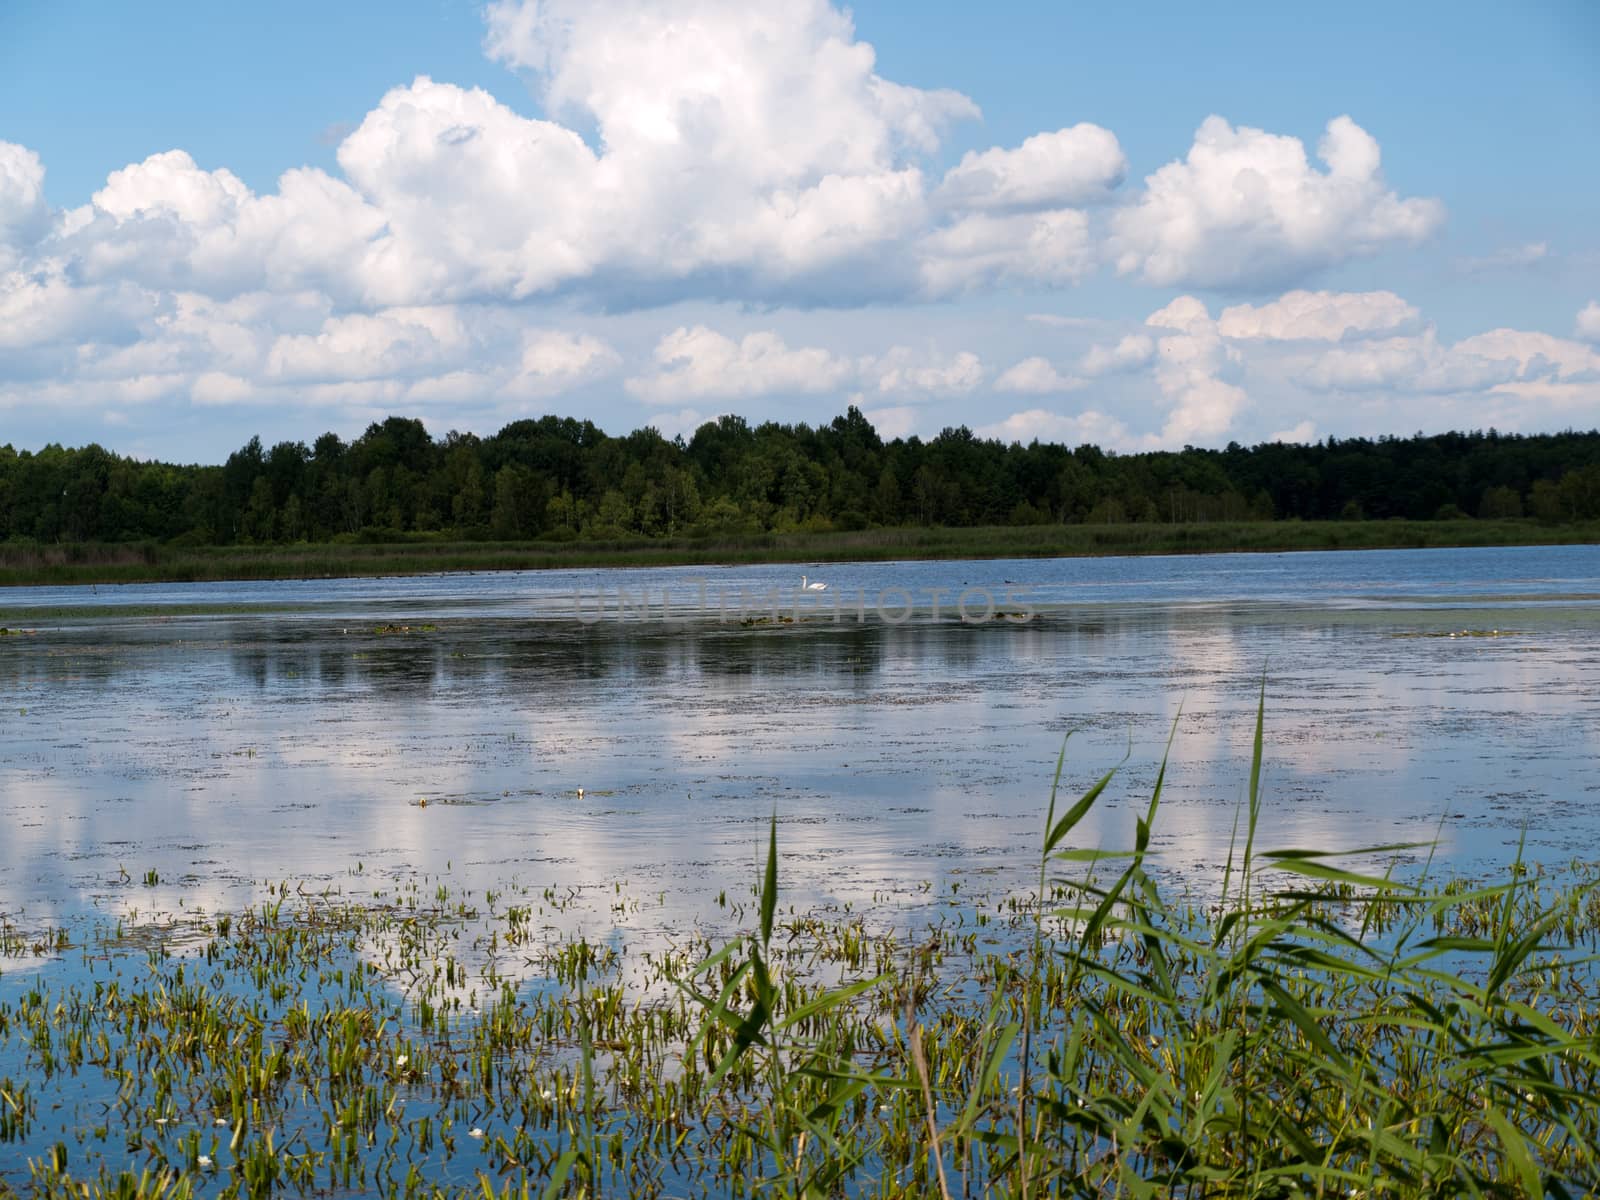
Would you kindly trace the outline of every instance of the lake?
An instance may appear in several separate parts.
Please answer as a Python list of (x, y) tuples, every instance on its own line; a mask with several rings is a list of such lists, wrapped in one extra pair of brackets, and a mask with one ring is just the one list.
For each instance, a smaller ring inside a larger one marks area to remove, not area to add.
[[(390, 881), (441, 878), (470, 891), (512, 882), (597, 896), (621, 881), (653, 902), (622, 911), (577, 904), (572, 920), (619, 937), (712, 920), (714, 896), (748, 882), (771, 813), (779, 818), (789, 893), (797, 904), (906, 906), (965, 879), (992, 892), (1024, 888), (1037, 870), (1037, 847), (1056, 757), (1071, 730), (1062, 786), (1074, 794), (1120, 763), (1120, 775), (1077, 840), (1113, 846), (1130, 842), (1169, 735), (1176, 728), (1156, 846), (1161, 870), (1202, 888), (1226, 858), (1245, 784), (1258, 689), (1266, 691), (1265, 845), (1332, 849), (1437, 839), (1436, 861), (1461, 874), (1504, 866), (1525, 835), (1528, 857), (1555, 863), (1594, 853), (1600, 822), (1600, 550), (1567, 547), (512, 573), (350, 580), (3, 589), (0, 603), (28, 633), (1, 638), (0, 911), (19, 928), (55, 927), (88, 917), (239, 909), (277, 882), (342, 887), (357, 873)], [(801, 571), (829, 588), (799, 593)]]
[[(1117, 773), (1068, 846), (1127, 847), (1171, 745), (1149, 868), (1201, 936), (1237, 836), (1260, 697), (1266, 714), (1260, 846), (1339, 851), (1411, 843), (1347, 860), (1362, 869), (1501, 879), (1518, 852), (1570, 880), (1594, 879), (1600, 795), (1600, 552), (1582, 547), (1171, 558), (838, 564), (3, 591), (0, 619), (0, 1191), (59, 1171), (111, 1188), (122, 1170), (340, 1196), (538, 1186), (589, 1127), (602, 1129), (615, 1194), (729, 1195), (749, 1163), (729, 1140), (780, 1083), (713, 1083), (695, 1031), (748, 986), (693, 1001), (693, 963), (760, 925), (756, 883), (773, 820), (781, 852), (771, 960), (786, 1013), (831, 984), (851, 988), (816, 1040), (852, 1047), (849, 1069), (909, 1070), (893, 1053), (921, 977), (940, 1060), (968, 1070), (939, 1082), (946, 1127), (974, 1085), (1003, 1124), (1026, 1078), (1018, 1049), (982, 1084), (993, 1005), (1027, 1003), (1029, 947), (1072, 944), (1070, 917), (1034, 915), (1042, 826), (1059, 754), (1068, 798)], [(1299, 1077), (1297, 1031), (1241, 1061), (1240, 1095), (1354, 1087), (1327, 1066), (1397, 1053), (1373, 1006), (1419, 1047), (1501, 1043), (1503, 1028), (1415, 1037), (1414, 1020), (1473, 1009), (1470, 953), (1455, 953), (1393, 978), (1387, 1000), (1333, 971), (1306, 1000), (1350, 1051)], [(1594, 1104), (1560, 1130), (1531, 1106), (1552, 1062), (1573, 1063), (1559, 1037), (1511, 1084), (1469, 1062), (1433, 1062), (1419, 1111), (1443, 1104), (1508, 1091), (1529, 1134), (1568, 1173), (1593, 1144)], [(888, 1083), (836, 1131), (863, 1161), (852, 1196), (892, 1176), (928, 1195), (917, 1095)], [(1524, 981), (1579, 1028), (1590, 1028), (1595, 898), (1570, 892), (1572, 974), (1546, 964)], [(1031, 1079), (1049, 1076), (1045, 1048), (1096, 993), (1085, 981), (1040, 1011)], [(1153, 1014), (1129, 1044), (1148, 1049), (1219, 1018), (1183, 1004)], [(1114, 1114), (1137, 1081), (1083, 1076)], [(1074, 1144), (1098, 1161), (1123, 1135), (1094, 1125)], [(1443, 932), (1475, 933), (1481, 899), (1465, 896)], [(830, 1077), (796, 1072), (800, 1110), (811, 1111)], [(1517, 926), (1538, 920), (1542, 879), (1523, 885)], [(1329, 909), (1350, 927), (1386, 909)], [(599, 1101), (578, 1079), (591, 1049)], [(980, 1149), (976, 1177), (1006, 1170)]]

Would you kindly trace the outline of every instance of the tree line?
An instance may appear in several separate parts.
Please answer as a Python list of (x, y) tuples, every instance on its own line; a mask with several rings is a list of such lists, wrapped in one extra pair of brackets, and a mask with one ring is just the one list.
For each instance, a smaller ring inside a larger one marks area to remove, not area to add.
[(1118, 454), (1093, 445), (1005, 444), (954, 426), (934, 437), (885, 440), (853, 406), (827, 425), (750, 423), (733, 415), (702, 425), (690, 438), (667, 439), (651, 426), (614, 438), (587, 421), (551, 416), (513, 422), (489, 438), (454, 431), (434, 439), (419, 420), (390, 416), (348, 444), (335, 433), (265, 447), (254, 437), (221, 465), (179, 465), (125, 458), (94, 444), (72, 449), (50, 444), (37, 452), (0, 446), (0, 540), (47, 543), (152, 541), (196, 545), (448, 537), (466, 540), (687, 536), (920, 525), (956, 526), (1304, 519), (1527, 517), (1552, 522), (1600, 518), (1600, 431), (1521, 435), (1481, 432), (1347, 439)]

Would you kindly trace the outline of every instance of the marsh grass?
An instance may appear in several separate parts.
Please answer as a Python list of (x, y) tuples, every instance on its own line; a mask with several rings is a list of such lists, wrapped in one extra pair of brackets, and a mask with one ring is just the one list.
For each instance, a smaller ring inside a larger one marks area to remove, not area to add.
[(577, 541), (463, 542), (416, 534), (402, 542), (299, 543), (198, 547), (153, 543), (0, 543), (0, 583), (21, 585), (117, 583), (384, 576), (435, 572), (832, 561), (838, 562), (919, 559), (1036, 557), (1260, 551), (1589, 544), (1600, 541), (1600, 521), (1547, 526), (1530, 520), (1282, 521), (971, 527), (894, 527), (855, 531), (772, 533)]
[[(1481, 883), (1365, 866), (1420, 848), (1380, 846), (1351, 853), (1260, 848), (1264, 697), (1232, 853), (1209, 893), (1175, 892), (1160, 877), (1154, 845), (1166, 775), (1164, 764), (1122, 850), (1074, 845), (1074, 834), (1119, 778), (1115, 767), (1070, 802), (1059, 797), (1064, 745), (1041, 836), (1038, 887), (1030, 896), (955, 896), (916, 933), (840, 913), (785, 913), (776, 816), (747, 900), (725, 892), (718, 906), (748, 927), (719, 946), (696, 932), (642, 955), (552, 933), (551, 919), (574, 899), (551, 891), (459, 897), (443, 884), (362, 900), (279, 885), (268, 901), (244, 913), (104, 932), (71, 945), (49, 930), (10, 935), (12, 951), (50, 957), (81, 949), (87, 974), (68, 982), (9, 980), (0, 1007), (0, 1180), (22, 1194), (46, 1197), (262, 1197), (280, 1193), (405, 1196), (1105, 1197), (1584, 1196), (1600, 1177), (1600, 1020), (1594, 954), (1600, 922), (1593, 863), (1554, 878), (1516, 858), (1501, 881)], [(509, 954), (535, 966), (544, 983), (522, 986), (502, 968)]]

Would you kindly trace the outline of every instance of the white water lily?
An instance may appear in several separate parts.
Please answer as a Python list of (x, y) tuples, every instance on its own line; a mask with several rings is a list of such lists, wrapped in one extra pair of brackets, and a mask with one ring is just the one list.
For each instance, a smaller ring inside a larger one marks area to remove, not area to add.
[(405, 1067), (409, 1061), (408, 1055), (398, 1055), (395, 1060), (395, 1067)]
[(475, 1139), (481, 1139), (486, 1135), (483, 1129), (474, 1127), (469, 1133), (469, 1136)]
[(198, 1166), (202, 1168), (209, 1168), (213, 1165), (213, 1161), (208, 1155), (199, 1155), (196, 1161)]

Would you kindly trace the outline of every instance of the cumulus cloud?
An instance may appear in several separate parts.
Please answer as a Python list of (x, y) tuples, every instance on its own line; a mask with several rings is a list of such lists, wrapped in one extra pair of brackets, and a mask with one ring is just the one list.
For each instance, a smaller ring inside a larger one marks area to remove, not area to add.
[(1351, 293), (1292, 291), (1271, 302), (1257, 306), (1245, 304), (1224, 308), (1219, 319), (1219, 329), (1223, 336), (1236, 339), (1338, 341), (1400, 330), (1418, 323), (1419, 311), (1390, 291)]
[(267, 373), (273, 378), (285, 380), (361, 379), (378, 377), (419, 375), (457, 360), (470, 342), (458, 311), (447, 306), (392, 309), (375, 315), (353, 314), (328, 318), (317, 333), (278, 336), (267, 355)]
[(546, 111), (595, 127), (600, 152), (597, 183), (613, 218), (595, 230), (601, 244), (617, 247), (622, 267), (684, 275), (732, 266), (749, 275), (748, 289), (830, 269), (865, 251), (914, 233), (925, 220), (926, 186), (917, 159), (935, 149), (949, 122), (978, 116), (976, 104), (956, 91), (909, 88), (877, 75), (873, 48), (857, 40), (849, 18), (824, 0), (753, 4), (732, 0), (625, 0), (600, 7), (575, 0), (546, 0), (541, 4), (500, 2), (489, 7), (489, 51), (504, 63), (531, 70)]
[[(947, 297), (979, 289), (1070, 286), (1096, 269), (1106, 253), (1084, 206), (1110, 199), (1127, 169), (1114, 133), (1087, 123), (1035, 135), (1018, 146), (971, 152), (932, 186), (923, 167), (950, 122), (978, 116), (975, 104), (956, 92), (905, 87), (882, 77), (846, 15), (824, 0), (785, 5), (718, 0), (502, 3), (490, 6), (488, 48), (499, 60), (530, 73), (546, 117), (523, 117), (487, 93), (423, 77), (389, 91), (337, 147), (342, 179), (308, 167), (284, 173), (275, 192), (258, 196), (225, 167), (206, 168), (176, 149), (114, 171), (89, 204), (61, 215), (53, 248), (81, 278), (228, 294), (316, 287), (347, 308), (395, 308), (579, 294), (610, 309), (656, 304), (683, 297), (814, 304)], [(1401, 201), (1380, 184), (1376, 143), (1345, 117), (1331, 123), (1321, 149), (1328, 171), (1310, 169), (1299, 141), (1209, 119), (1186, 160), (1152, 174), (1142, 197), (1110, 220), (1119, 268), (1159, 284), (1293, 274), (1426, 233), (1437, 220), (1431, 201)], [(0, 215), (9, 230), (40, 219), (42, 169), (32, 152), (13, 146), (0, 157)]]
[(1515, 364), (1481, 357), (1442, 345), (1431, 330), (1419, 336), (1375, 340), (1353, 348), (1330, 351), (1315, 360), (1300, 378), (1308, 386), (1319, 390), (1362, 391), (1402, 389), (1409, 392), (1446, 393), (1483, 390), (1516, 377)]
[(971, 393), (982, 381), (985, 373), (980, 357), (971, 351), (961, 351), (950, 357), (918, 358), (910, 348), (896, 346), (882, 356), (865, 358), (860, 364), (863, 378), (879, 395), (913, 393), (929, 396), (949, 396)]
[(1218, 440), (1229, 431), (1249, 400), (1245, 390), (1226, 377), (1234, 374), (1240, 355), (1226, 344), (1204, 305), (1194, 297), (1182, 296), (1147, 318), (1146, 325), (1169, 332), (1157, 339), (1154, 366), (1156, 385), (1171, 404), (1158, 440), (1165, 445), (1177, 445)]
[(250, 381), (237, 376), (218, 371), (200, 373), (190, 386), (190, 397), (196, 405), (204, 407), (217, 407), (233, 405), (249, 401), (255, 398), (255, 390)]
[(1386, 390), (1428, 394), (1456, 394), (1482, 392), (1518, 381), (1543, 380), (1560, 383), (1600, 381), (1600, 355), (1581, 344), (1541, 333), (1499, 329), (1444, 345), (1431, 327), (1420, 335), (1376, 340), (1353, 347), (1330, 351), (1315, 359), (1301, 378), (1311, 388), (1352, 392)]
[(76, 275), (91, 282), (124, 280), (155, 288), (197, 291), (223, 296), (258, 290), (290, 290), (315, 286), (356, 301), (365, 297), (369, 241), (383, 228), (384, 218), (348, 185), (314, 169), (294, 169), (282, 175), (277, 193), (258, 197), (227, 169), (203, 170), (183, 151), (168, 151), (115, 171), (89, 205), (61, 214), (56, 235), (39, 248), (55, 260), (70, 263)]
[(1155, 354), (1155, 341), (1144, 334), (1132, 334), (1123, 337), (1114, 345), (1094, 345), (1084, 356), (1079, 367), (1083, 373), (1095, 376), (1118, 373), (1137, 369), (1148, 364)]
[(702, 325), (691, 328), (681, 327), (662, 338), (653, 353), (658, 368), (654, 373), (627, 378), (624, 385), (630, 393), (649, 403), (670, 404), (693, 398), (751, 398), (773, 394), (805, 394), (835, 390), (855, 375), (854, 364), (818, 347), (790, 348), (779, 334), (769, 331), (750, 333), (738, 341)]
[(1086, 214), (1073, 208), (1002, 216), (979, 213), (969, 215), (924, 237), (920, 243), (921, 277), (927, 295), (945, 296), (1008, 284), (1067, 285), (1079, 280), (1095, 269), (1096, 251)]
[(1600, 342), (1600, 301), (1592, 300), (1578, 313), (1575, 324), (1575, 329), (1578, 336), (1587, 340)]
[(1149, 315), (1144, 323), (1152, 328), (1186, 331), (1209, 331), (1215, 327), (1205, 303), (1194, 297), (1185, 295), (1176, 298), (1167, 305)]
[(613, 348), (602, 340), (591, 335), (549, 330), (533, 330), (525, 333), (516, 371), (506, 385), (509, 390), (520, 394), (553, 395), (575, 384), (608, 375), (621, 365), (621, 358)]
[(1453, 348), (1456, 353), (1514, 364), (1519, 379), (1546, 378), (1560, 382), (1600, 383), (1600, 352), (1580, 343), (1541, 332), (1500, 328), (1462, 339)]
[(1127, 163), (1115, 134), (1094, 124), (1083, 123), (1053, 132), (1034, 135), (1014, 149), (995, 148), (981, 152), (969, 152), (946, 175), (934, 196), (947, 205), (986, 210), (1050, 209), (1104, 201), (1125, 178)]
[(1434, 397), (1475, 401), (1479, 423), (1522, 429), (1540, 421), (1569, 420), (1574, 411), (1593, 411), (1600, 399), (1600, 354), (1578, 342), (1528, 330), (1489, 330), (1446, 346), (1431, 328), (1415, 338), (1397, 338), (1332, 352), (1313, 363), (1301, 379), (1307, 387), (1357, 394), (1375, 392), (1387, 398)]
[(49, 220), (49, 211), (43, 192), (44, 167), (37, 153), (23, 146), (0, 139), (0, 269), (12, 262), (44, 232)]
[(654, 351), (655, 370), (628, 378), (624, 386), (632, 395), (651, 404), (670, 404), (692, 399), (746, 399), (769, 395), (818, 395), (850, 388), (863, 389), (852, 397), (852, 403), (867, 403), (866, 397), (905, 396), (920, 400), (969, 394), (982, 382), (985, 372), (980, 357), (969, 351), (920, 354), (900, 345), (880, 354), (851, 358), (820, 347), (792, 347), (775, 331), (758, 331), (736, 339), (703, 325), (679, 328), (660, 339)]
[(1135, 441), (1121, 419), (1093, 409), (1071, 416), (1037, 408), (1014, 413), (1001, 421), (980, 427), (976, 432), (981, 437), (998, 439), (1004, 442), (1026, 444), (1036, 440), (1071, 445), (1090, 443), (1112, 447), (1124, 447)]
[[(44, 264), (30, 271), (0, 269), (0, 348), (18, 352), (27, 351), (33, 359), (56, 358), (52, 350), (75, 356), (75, 346), (85, 342), (99, 341), (122, 342), (136, 337), (141, 322), (154, 316), (162, 304), (159, 295), (127, 284), (93, 287), (76, 286), (58, 264)], [(15, 359), (10, 361), (11, 370), (20, 365)]]
[[(26, 281), (20, 293), (9, 277), (0, 274), (0, 347), (15, 335), (26, 347), (7, 354), (7, 376), (0, 379), (0, 402), (60, 406), (135, 404), (167, 400), (210, 406), (295, 404), (365, 410), (377, 406), (520, 411), (525, 402), (585, 384), (615, 370), (622, 360), (615, 350), (593, 335), (529, 324), (526, 315), (496, 307), (446, 306), (382, 309), (372, 313), (340, 313), (321, 292), (247, 293), (221, 300), (200, 293), (178, 292), (162, 296), (125, 286), (89, 290)], [(30, 355), (60, 373), (49, 387), (28, 380), (21, 367)], [(53, 300), (33, 293), (53, 290)]]
[(914, 406), (906, 405), (866, 408), (864, 414), (882, 438), (891, 439), (908, 437), (916, 431), (921, 414), (920, 410)]
[[(257, 195), (226, 168), (205, 169), (179, 149), (116, 170), (90, 203), (61, 216), (55, 248), (86, 280), (117, 278), (226, 295), (264, 288), (319, 286), (343, 305), (370, 308), (530, 298), (575, 289), (611, 308), (655, 304), (685, 295), (742, 300), (846, 300), (915, 293), (924, 286), (913, 244), (936, 229), (921, 163), (949, 122), (978, 116), (976, 105), (956, 92), (905, 87), (877, 75), (872, 47), (857, 40), (848, 17), (823, 0), (755, 5), (725, 0), (629, 0), (602, 8), (569, 0), (491, 6), (488, 47), (503, 62), (530, 70), (549, 119), (523, 117), (485, 92), (422, 77), (391, 90), (338, 145), (341, 180), (310, 168), (287, 172), (272, 195)], [(8, 254), (43, 211), (38, 156), (8, 144), (0, 157), (0, 230)], [(1016, 227), (1025, 244), (1038, 243), (1037, 229)]]
[[(1417, 428), (1471, 427), (1536, 428), (1592, 414), (1600, 400), (1600, 347), (1538, 331), (1500, 328), (1449, 342), (1411, 304), (1391, 293), (1291, 292), (1264, 304), (1227, 307), (1217, 319), (1197, 297), (1183, 295), (1145, 318), (1147, 332), (1089, 347), (1076, 372), (1100, 378), (1096, 409), (1078, 416), (1034, 408), (984, 428), (989, 435), (1025, 440), (1032, 436), (1099, 441), (1130, 450), (1218, 443), (1234, 437), (1300, 443), (1315, 441), (1324, 427), (1343, 433), (1408, 432)], [(1123, 423), (1120, 435), (1082, 425), (1099, 412)], [(1044, 358), (1019, 363), (1019, 377), (1055, 370)], [(1135, 418), (1153, 395), (1160, 398), (1153, 426)]]
[(1314, 443), (1317, 439), (1315, 423), (1309, 420), (1303, 420), (1291, 428), (1270, 434), (1267, 440), (1274, 443), (1295, 444), (1305, 445)]
[(1033, 356), (1019, 362), (1000, 375), (995, 382), (996, 391), (1041, 395), (1067, 392), (1084, 386), (1084, 380), (1059, 372), (1049, 360), (1040, 356)]
[(1187, 157), (1149, 175), (1139, 201), (1115, 214), (1111, 253), (1118, 272), (1160, 286), (1235, 288), (1269, 287), (1393, 245), (1421, 242), (1443, 222), (1443, 206), (1431, 199), (1402, 199), (1382, 182), (1379, 143), (1346, 115), (1330, 121), (1317, 149), (1326, 171), (1313, 167), (1300, 140), (1244, 126), (1236, 128), (1217, 115), (1201, 124)]
[[(226, 167), (173, 148), (112, 172), (87, 202), (59, 210), (46, 202), (44, 163), (28, 148), (0, 141), (0, 404), (64, 408), (92, 404), (327, 405), (356, 410), (525, 405), (622, 374), (629, 396), (673, 409), (658, 421), (679, 426), (727, 399), (855, 393), (891, 434), (915, 429), (923, 403), (993, 390), (1032, 397), (1064, 393), (1092, 377), (1109, 396), (1158, 395), (1160, 430), (1130, 434), (1111, 398), (1077, 417), (1034, 408), (1007, 419), (1008, 429), (1126, 445), (1218, 440), (1248, 420), (1259, 374), (1304, 393), (1486, 391), (1572, 406), (1593, 395), (1594, 352), (1579, 341), (1502, 329), (1444, 346), (1409, 304), (1389, 292), (1298, 291), (1212, 313), (1183, 295), (1133, 330), (1109, 320), (1029, 315), (1042, 344), (1011, 351), (997, 378), (974, 349), (897, 346), (867, 354), (797, 344), (776, 316), (768, 330), (733, 337), (702, 324), (704, 307), (654, 319), (647, 311), (685, 300), (769, 309), (922, 302), (998, 290), (1070, 287), (1109, 263), (1130, 279), (1160, 286), (1250, 288), (1297, 283), (1324, 267), (1426, 238), (1444, 218), (1437, 201), (1401, 197), (1382, 180), (1378, 142), (1346, 116), (1330, 122), (1313, 164), (1300, 140), (1208, 118), (1185, 154), (1125, 193), (1126, 158), (1112, 131), (1083, 122), (966, 155), (940, 177), (932, 166), (950, 125), (980, 116), (969, 97), (887, 80), (846, 13), (827, 0), (615, 0), (498, 0), (487, 8), (487, 52), (529, 79), (540, 116), (523, 116), (485, 91), (421, 77), (393, 88), (338, 140), (336, 172), (297, 167), (259, 194)], [(653, 358), (629, 362), (598, 333), (613, 316), (633, 312), (621, 344), (654, 345)], [(1577, 337), (1600, 343), (1600, 303), (1577, 315)]]

